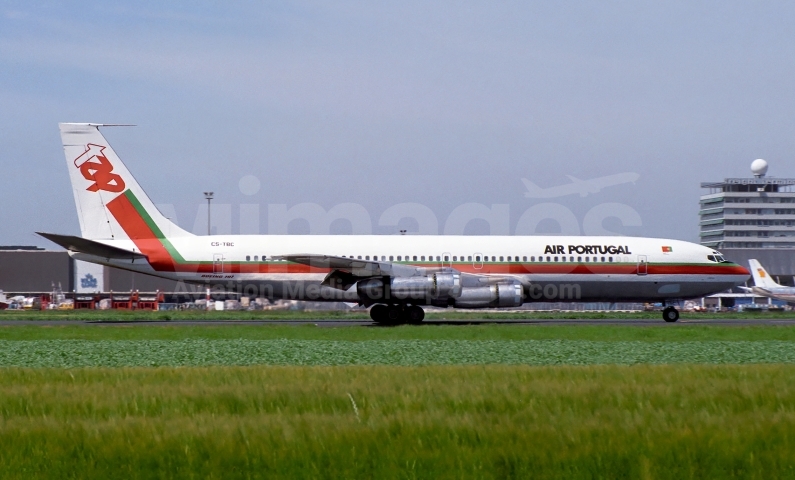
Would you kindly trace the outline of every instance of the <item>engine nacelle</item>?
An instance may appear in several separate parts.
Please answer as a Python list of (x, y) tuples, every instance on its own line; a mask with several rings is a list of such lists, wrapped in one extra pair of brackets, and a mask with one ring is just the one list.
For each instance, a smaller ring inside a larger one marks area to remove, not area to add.
[(462, 288), (460, 274), (456, 273), (435, 273), (432, 275), (434, 286), (432, 293), (432, 297), (436, 299), (445, 299), (451, 297), (458, 297), (461, 293)]
[(454, 306), (462, 308), (482, 308), (517, 307), (523, 305), (523, 287), (519, 284), (496, 284), (488, 286), (463, 288), (460, 295), (454, 299)]
[(358, 295), (364, 304), (382, 302), (396, 302), (409, 301), (415, 304), (442, 303), (446, 304), (448, 298), (458, 297), (461, 291), (460, 275), (456, 273), (435, 273), (429, 276), (415, 277), (396, 277), (370, 278), (356, 283)]

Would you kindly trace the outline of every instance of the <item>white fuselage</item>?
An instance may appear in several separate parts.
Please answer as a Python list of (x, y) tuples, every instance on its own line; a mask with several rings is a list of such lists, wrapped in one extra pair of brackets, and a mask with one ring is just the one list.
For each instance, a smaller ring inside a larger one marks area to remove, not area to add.
[(748, 289), (751, 292), (757, 295), (771, 298), (783, 301), (791, 304), (795, 304), (795, 287), (783, 287), (767, 288), (754, 286)]
[[(719, 263), (708, 259), (712, 249), (683, 241), (627, 237), (485, 236), (432, 236), (410, 235), (381, 236), (309, 235), (217, 235), (168, 238), (171, 261), (157, 262), (88, 258), (83, 254), (75, 254), (78, 258), (194, 284), (223, 285), (230, 288), (275, 298), (291, 298), (308, 300), (357, 301), (355, 289), (321, 292), (320, 284), (329, 273), (328, 269), (311, 267), (273, 258), (293, 254), (318, 254), (416, 266), (427, 269), (450, 268), (459, 272), (471, 283), (483, 278), (512, 279), (521, 283), (527, 301), (654, 301), (691, 298), (721, 291), (744, 282), (749, 277), (745, 269), (729, 262)], [(104, 243), (128, 250), (145, 252), (152, 247), (133, 239)]]

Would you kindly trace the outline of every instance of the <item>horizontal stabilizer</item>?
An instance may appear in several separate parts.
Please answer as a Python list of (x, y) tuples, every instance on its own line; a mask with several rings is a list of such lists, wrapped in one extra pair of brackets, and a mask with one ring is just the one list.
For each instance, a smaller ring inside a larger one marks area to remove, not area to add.
[(40, 232), (35, 232), (39, 235), (55, 243), (72, 252), (82, 253), (99, 257), (110, 259), (128, 259), (132, 260), (139, 259), (146, 259), (146, 256), (139, 253), (111, 246), (95, 241), (75, 236), (64, 235)]

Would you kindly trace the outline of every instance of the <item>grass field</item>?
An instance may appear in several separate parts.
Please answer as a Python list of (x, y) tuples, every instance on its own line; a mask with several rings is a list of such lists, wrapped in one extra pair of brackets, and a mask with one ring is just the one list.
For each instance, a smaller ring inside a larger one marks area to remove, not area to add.
[(432, 325), (387, 327), (328, 327), (312, 325), (249, 325), (243, 324), (217, 325), (183, 325), (179, 324), (153, 325), (148, 324), (58, 325), (54, 326), (24, 325), (0, 326), (0, 340), (55, 340), (70, 339), (93, 340), (137, 340), (236, 339), (259, 340), (288, 339), (344, 341), (385, 340), (578, 340), (601, 341), (761, 341), (766, 340), (795, 341), (795, 326), (749, 325), (735, 326), (666, 324), (662, 322), (658, 325), (638, 327), (618, 325), (512, 325), (508, 324), (462, 325)]
[(293, 340), (210, 340), (194, 339), (181, 341), (161, 340), (139, 340), (95, 341), (73, 340), (0, 341), (0, 366), (47, 367), (199, 366), (232, 365), (440, 365), (497, 364), (522, 365), (658, 364), (689, 363), (724, 364), (795, 363), (795, 342), (766, 341), (630, 342), (597, 342), (581, 340), (526, 340), (522, 341), (476, 340), (378, 340), (357, 341)]
[(27, 369), (0, 369), (3, 392), (0, 398), (0, 470), (4, 478), (461, 478), (779, 478), (795, 476), (795, 366), (686, 366), (527, 367), (523, 366), (351, 367), (275, 367)]
[(394, 328), (230, 325), (219, 326), (75, 325), (58, 326), (0, 326), (0, 478), (725, 478), (795, 478), (795, 326), (518, 326), (514, 325), (408, 326)]
[(795, 363), (795, 327), (787, 326), (691, 326), (680, 328), (664, 325), (652, 327), (600, 326), (525, 326), (503, 325), (372, 328), (359, 327), (271, 326), (230, 325), (226, 326), (101, 326), (70, 325), (66, 326), (26, 326), (0, 327), (0, 367), (78, 367), (272, 365), (455, 365), (482, 364), (540, 365), (639, 364), (700, 363), (713, 364)]

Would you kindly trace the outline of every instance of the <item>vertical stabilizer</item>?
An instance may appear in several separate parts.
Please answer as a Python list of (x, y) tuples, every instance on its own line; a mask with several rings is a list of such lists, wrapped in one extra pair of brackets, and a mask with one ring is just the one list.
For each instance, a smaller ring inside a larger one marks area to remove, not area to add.
[[(157, 237), (191, 236), (160, 213), (100, 132), (97, 124), (60, 123), (59, 127), (80, 224), (82, 237), (97, 240), (123, 240), (138, 235), (153, 235)], [(146, 233), (142, 233), (142, 224)]]
[(765, 269), (756, 259), (749, 259), (749, 264), (755, 286), (768, 289), (771, 288), (782, 287), (773, 280)]

